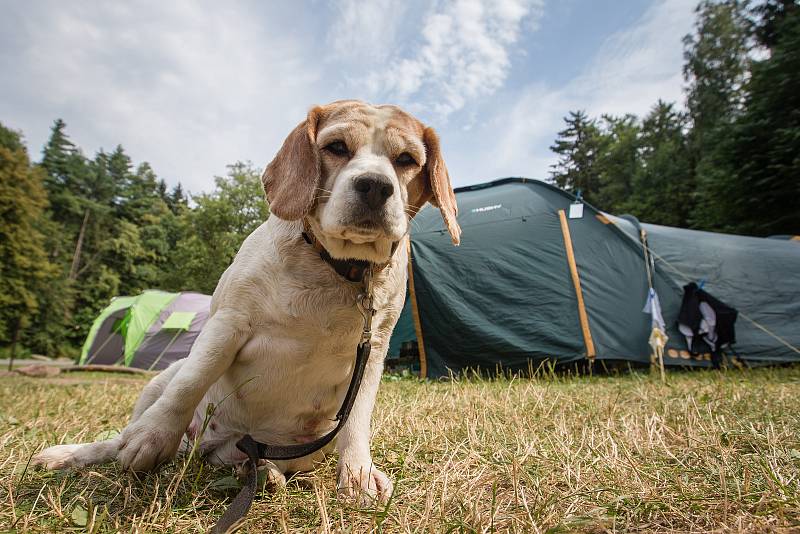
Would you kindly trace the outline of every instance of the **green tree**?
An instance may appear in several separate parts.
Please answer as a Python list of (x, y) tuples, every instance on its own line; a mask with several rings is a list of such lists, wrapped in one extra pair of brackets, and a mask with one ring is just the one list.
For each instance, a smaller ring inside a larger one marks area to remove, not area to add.
[(136, 217), (131, 221), (136, 224), (144, 253), (144, 257), (137, 264), (134, 278), (129, 281), (123, 280), (123, 284), (138, 291), (148, 288), (159, 288), (163, 286), (162, 272), (173, 269), (169, 264), (169, 256), (179, 237), (175, 235), (178, 230), (176, 213), (171, 209), (169, 203), (171, 199), (168, 194), (166, 201), (162, 197), (154, 172), (148, 164), (144, 163), (137, 168), (135, 175), (141, 185), (138, 198), (131, 198), (130, 205), (136, 208)]
[(719, 198), (728, 192), (732, 184), (734, 172), (729, 159), (728, 133), (731, 126), (743, 111), (746, 93), (746, 83), (750, 72), (752, 41), (752, 26), (747, 13), (747, 1), (727, 0), (721, 1), (703, 0), (696, 9), (697, 19), (694, 32), (684, 37), (684, 77), (687, 83), (686, 91), (688, 114), (691, 128), (689, 136), (693, 172), (695, 176), (697, 205), (704, 207), (693, 212), (692, 225), (711, 230), (731, 230), (731, 223), (724, 211), (719, 209)]
[(166, 200), (166, 202), (172, 212), (176, 214), (183, 209), (188, 208), (188, 200), (183, 190), (182, 186), (179, 182), (170, 192)]
[[(41, 164), (48, 173), (48, 183), (64, 185), (70, 181), (72, 157), (77, 151), (76, 147), (68, 137), (65, 132), (66, 124), (62, 119), (57, 119), (51, 128), (51, 134), (49, 139), (43, 150), (43, 155)], [(54, 190), (58, 188), (51, 186)]]
[(624, 210), (647, 222), (680, 227), (687, 227), (694, 210), (694, 178), (686, 134), (686, 117), (675, 109), (674, 105), (659, 100), (642, 122), (640, 137), (639, 165), (632, 179), (631, 193)]
[(783, 234), (800, 234), (800, 4), (790, 1), (771, 0), (757, 7), (756, 14), (761, 16), (755, 31), (760, 43), (767, 49), (767, 57), (754, 63), (751, 77), (747, 85), (748, 93), (745, 103), (745, 111), (739, 116), (730, 130), (724, 149), (733, 173), (730, 186), (725, 195), (718, 199), (718, 209), (733, 231), (758, 235)]
[(49, 261), (44, 246), (44, 237), (39, 230), (38, 224), (47, 206), (47, 198), (43, 183), (45, 174), (30, 164), (29, 156), (19, 135), (0, 124), (0, 303), (0, 340), (11, 347), (12, 359), (25, 330), (39, 309), (40, 297), (49, 290), (48, 282), (57, 275), (57, 271)]
[[(147, 203), (139, 201), (140, 181), (154, 181), (151, 175), (141, 180), (132, 171), (132, 162), (120, 146), (110, 154), (100, 150), (93, 160), (87, 160), (68, 138), (64, 122), (59, 120), (55, 124), (43, 154), (42, 166), (47, 172), (47, 187), (51, 200), (50, 218), (59, 228), (59, 239), (47, 241), (53, 247), (52, 258), (60, 264), (64, 275), (64, 294), (70, 297), (68, 301), (60, 302), (56, 309), (64, 309), (63, 328), (66, 343), (74, 347), (80, 346), (94, 315), (113, 297), (129, 287), (135, 290), (140, 288), (138, 272), (148, 255), (140, 243), (140, 230), (136, 221), (128, 220), (136, 217), (135, 208), (130, 202), (133, 197), (139, 205)], [(51, 326), (53, 317), (43, 318), (43, 326)]]
[(629, 114), (622, 117), (603, 116), (599, 136), (600, 142), (595, 167), (598, 179), (598, 190), (593, 198), (596, 206), (606, 211), (619, 213), (629, 211), (629, 200), (633, 190), (632, 182), (641, 165), (639, 156), (640, 144), (640, 126), (636, 116)]
[(181, 236), (167, 264), (173, 268), (168, 272), (163, 273), (163, 279), (166, 287), (171, 290), (192, 290), (212, 293), (219, 278), (233, 259), (243, 240), (268, 217), (268, 208), (264, 198), (259, 171), (249, 163), (239, 162), (229, 166), (227, 176), (214, 178), (216, 187), (214, 192), (193, 196), (196, 208), (182, 212), (179, 220)]
[(120, 145), (111, 153), (100, 151), (88, 166), (90, 171), (84, 182), (91, 186), (78, 195), (85, 212), (85, 218), (78, 236), (75, 254), (68, 278), (76, 296), (70, 320), (72, 341), (75, 346), (82, 341), (93, 318), (114, 297), (121, 294), (137, 294), (145, 289), (158, 286), (157, 274), (167, 247), (157, 239), (161, 233), (159, 213), (169, 212), (157, 194), (158, 180), (148, 164), (143, 163), (134, 170), (134, 164)]
[(798, 0), (768, 0), (756, 6), (753, 10), (754, 26), (755, 26), (754, 33), (756, 41), (759, 45), (768, 49), (773, 50), (782, 38), (787, 29), (784, 25), (788, 18), (790, 20), (797, 16), (797, 12), (800, 7)]
[(81, 250), (75, 245), (80, 244), (81, 229), (85, 230), (88, 220), (85, 207), (80, 201), (87, 187), (86, 183), (88, 171), (87, 161), (65, 133), (66, 125), (63, 120), (57, 119), (53, 125), (50, 138), (44, 148), (41, 166), (46, 172), (45, 185), (49, 201), (49, 211), (51, 220), (59, 222), (62, 232), (61, 239), (48, 241), (50, 255), (55, 261), (64, 266), (68, 273), (75, 259), (76, 250)]
[(134, 170), (132, 161), (119, 145), (112, 156), (112, 160), (116, 162), (116, 170), (114, 174), (115, 182), (119, 184), (118, 215), (127, 220), (134, 222), (138, 222), (144, 214), (149, 212), (152, 204), (163, 202), (160, 195), (158, 178), (150, 165), (146, 162), (142, 163)]
[(745, 84), (749, 75), (752, 27), (747, 14), (748, 1), (736, 0), (702, 0), (696, 8), (697, 19), (694, 33), (684, 36), (684, 77), (687, 83), (686, 92), (688, 113), (692, 124), (692, 138), (698, 150), (706, 150), (715, 139), (718, 127), (731, 124), (737, 113), (742, 110), (745, 96)]
[(550, 149), (559, 156), (559, 160), (556, 164), (552, 165), (551, 178), (560, 188), (575, 191), (580, 190), (587, 201), (592, 202), (600, 188), (600, 184), (596, 164), (602, 141), (599, 129), (595, 121), (590, 119), (583, 110), (574, 112), (570, 111), (568, 116), (564, 118), (567, 127), (558, 133), (558, 137)]

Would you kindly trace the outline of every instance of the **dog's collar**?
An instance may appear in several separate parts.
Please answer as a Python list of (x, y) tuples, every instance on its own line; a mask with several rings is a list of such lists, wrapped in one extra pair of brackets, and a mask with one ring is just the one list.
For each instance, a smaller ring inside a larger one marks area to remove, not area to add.
[[(307, 220), (303, 219), (303, 227), (302, 236), (305, 241), (312, 246), (319, 255), (321, 259), (331, 266), (341, 277), (350, 282), (354, 282), (361, 283), (364, 279), (368, 268), (372, 265), (375, 272), (379, 272), (389, 265), (391, 260), (381, 264), (374, 264), (365, 260), (347, 259), (345, 260), (333, 258), (314, 234)], [(398, 242), (393, 242), (390, 257), (391, 258), (398, 246)]]

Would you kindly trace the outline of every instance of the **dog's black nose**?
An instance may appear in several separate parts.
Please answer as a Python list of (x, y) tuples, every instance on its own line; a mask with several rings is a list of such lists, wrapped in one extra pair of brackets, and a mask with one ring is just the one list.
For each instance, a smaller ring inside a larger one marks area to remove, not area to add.
[(393, 195), (394, 191), (394, 187), (388, 177), (377, 174), (364, 174), (357, 177), (354, 182), (354, 188), (359, 194), (362, 200), (372, 209), (376, 209), (384, 205), (389, 197)]

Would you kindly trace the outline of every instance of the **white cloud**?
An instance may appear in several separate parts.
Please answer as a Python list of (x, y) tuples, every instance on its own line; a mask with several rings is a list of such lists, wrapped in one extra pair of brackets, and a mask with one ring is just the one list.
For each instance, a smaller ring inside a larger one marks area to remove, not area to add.
[(571, 110), (584, 109), (591, 116), (632, 113), (642, 116), (660, 99), (682, 103), (682, 37), (691, 30), (695, 0), (671, 0), (656, 2), (633, 27), (609, 36), (581, 74), (562, 87), (550, 87), (534, 81), (509, 98), (495, 103), (493, 113), (496, 118), (483, 125), (481, 137), (490, 149), (483, 152), (494, 157), (473, 156), (477, 151), (473, 148), (459, 149), (456, 171), (463, 170), (470, 179), (484, 179), (495, 176), (523, 175), (542, 179), (549, 176), (549, 167), (556, 159), (549, 149), (559, 130), (563, 129), (563, 117)]
[[(377, 24), (386, 34), (375, 39), (359, 40), (352, 36), (344, 41), (352, 50), (364, 51), (360, 54), (367, 57), (378, 48), (382, 57), (388, 58), (382, 66), (372, 65), (370, 74), (355, 80), (355, 84), (365, 84), (375, 96), (400, 103), (413, 111), (424, 110), (442, 119), (463, 108), (471, 101), (491, 95), (504, 84), (511, 66), (510, 48), (518, 41), (524, 21), (541, 17), (543, 0), (507, 0), (493, 1), (471, 0), (455, 0), (445, 2), (427, 12), (416, 11), (422, 20), (404, 23), (420, 28), (419, 43), (401, 48), (402, 54), (391, 55), (381, 46), (375, 47), (374, 42), (393, 43), (394, 27), (403, 22), (392, 2), (387, 2), (378, 15), (371, 10), (361, 14), (363, 24), (373, 29)], [(360, 28), (352, 22), (359, 19), (354, 10), (346, 9), (333, 27), (336, 34), (350, 35), (351, 30)]]
[(329, 61), (338, 61), (344, 59), (375, 64), (385, 61), (395, 52), (398, 32), (402, 27), (401, 23), (408, 10), (408, 2), (400, 0), (373, 0), (366, 2), (359, 0), (341, 0), (331, 4), (337, 11), (337, 17), (330, 27), (327, 39), (331, 47)]
[(173, 182), (180, 180), (192, 191), (207, 190), (213, 185), (212, 175), (225, 173), (225, 164), (249, 157), (259, 166), (267, 162), (288, 130), (314, 101), (311, 88), (320, 77), (301, 59), (307, 56), (300, 41), (253, 16), (246, 7), (186, 1), (164, 2), (95, 3), (87, 2), (10, 4), (11, 15), (0, 29), (12, 35), (16, 50), (1, 53), (0, 64), (15, 74), (0, 82), (4, 104), (0, 104), (0, 116), (5, 123), (25, 129), (35, 153), (47, 137), (47, 129), (56, 117), (63, 117), (74, 140), (89, 153), (121, 143), (136, 161), (149, 160), (158, 174)]

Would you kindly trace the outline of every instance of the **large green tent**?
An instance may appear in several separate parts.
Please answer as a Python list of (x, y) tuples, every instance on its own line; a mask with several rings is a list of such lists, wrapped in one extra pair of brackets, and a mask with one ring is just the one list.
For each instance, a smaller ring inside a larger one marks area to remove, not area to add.
[(461, 247), (453, 247), (436, 209), (426, 208), (417, 215), (411, 236), (411, 260), (410, 295), (392, 340), (390, 355), (395, 355), (404, 343), (418, 343), (422, 375), (434, 377), (468, 369), (525, 371), (547, 360), (559, 363), (606, 359), (647, 365), (650, 361), (651, 316), (643, 312), (649, 289), (640, 229), (646, 232), (655, 267), (651, 282), (659, 296), (669, 338), (663, 359), (666, 366), (711, 366), (710, 354), (689, 354), (684, 336), (677, 330), (677, 317), (685, 283), (696, 282), (715, 297), (739, 310), (736, 343), (732, 346), (742, 362), (756, 364), (800, 361), (800, 246), (798, 242), (718, 234), (643, 224), (631, 218), (609, 216), (585, 204), (581, 218), (568, 218), (575, 197), (544, 182), (521, 178), (509, 178), (456, 190), (462, 234)]

